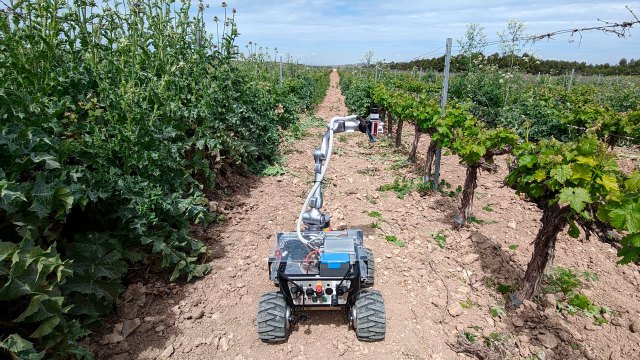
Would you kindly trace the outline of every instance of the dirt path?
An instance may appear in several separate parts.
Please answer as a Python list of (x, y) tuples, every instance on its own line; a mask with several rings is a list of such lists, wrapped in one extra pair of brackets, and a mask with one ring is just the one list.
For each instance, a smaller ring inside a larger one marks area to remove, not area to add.
[[(243, 190), (221, 201), (219, 207), (227, 220), (200, 233), (213, 251), (212, 272), (202, 279), (187, 285), (166, 284), (158, 281), (130, 286), (119, 309), (119, 317), (104, 330), (120, 334), (136, 329), (123, 340), (108, 338), (102, 341), (114, 343), (96, 347), (100, 359), (244, 359), (335, 358), (341, 356), (366, 359), (455, 359), (472, 357), (454, 352), (450, 347), (466, 332), (477, 336), (476, 344), (486, 341), (514, 354), (513, 358), (527, 358), (543, 352), (546, 359), (623, 359), (640, 358), (639, 286), (640, 276), (636, 266), (615, 266), (616, 256), (612, 248), (593, 239), (577, 242), (563, 235), (558, 244), (556, 265), (596, 273), (601, 279), (590, 284), (585, 291), (592, 300), (615, 310), (613, 322), (597, 327), (587, 317), (561, 315), (550, 306), (529, 304), (518, 311), (496, 317), (490, 316), (490, 308), (503, 305), (503, 297), (496, 289), (496, 283), (516, 285), (529, 259), (532, 241), (539, 226), (540, 212), (501, 184), (506, 172), (503, 165), (497, 174), (481, 174), (474, 211), (483, 225), (473, 225), (459, 232), (450, 230), (451, 219), (458, 203), (457, 199), (438, 194), (421, 197), (414, 191), (401, 200), (392, 192), (376, 191), (379, 186), (403, 177), (416, 178), (420, 169), (404, 165), (405, 152), (399, 152), (384, 142), (370, 144), (363, 134), (341, 134), (337, 139), (325, 194), (325, 209), (332, 217), (334, 227), (362, 228), (365, 233), (365, 244), (373, 249), (377, 264), (376, 287), (383, 292), (387, 311), (387, 338), (379, 343), (359, 343), (343, 315), (335, 312), (311, 312), (308, 322), (295, 327), (287, 344), (265, 345), (257, 337), (255, 321), (258, 299), (264, 291), (274, 291), (266, 270), (266, 259), (272, 248), (276, 231), (292, 231), (302, 200), (311, 185), (314, 148), (319, 145), (322, 129), (309, 130), (309, 135), (287, 147), (287, 174), (276, 177), (244, 179)], [(316, 114), (327, 122), (333, 115), (348, 115), (338, 85), (338, 73), (331, 75), (331, 87)], [(464, 182), (464, 169), (452, 155), (443, 157), (443, 177), (455, 188)], [(440, 250), (432, 236), (439, 231), (446, 237), (446, 248)], [(384, 237), (393, 235), (406, 244), (402, 248), (387, 242)], [(367, 215), (371, 211), (378, 211), (383, 219), (377, 220)], [(403, 142), (408, 145), (413, 134), (409, 129)], [(428, 142), (423, 137), (420, 152), (425, 153)]]

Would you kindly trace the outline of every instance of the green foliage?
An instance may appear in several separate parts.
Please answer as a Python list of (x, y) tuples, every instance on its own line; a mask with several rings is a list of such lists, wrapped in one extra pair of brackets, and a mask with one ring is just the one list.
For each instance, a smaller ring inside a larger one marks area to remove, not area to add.
[(368, 211), (368, 216), (378, 220), (371, 223), (371, 227), (374, 229), (379, 229), (380, 227), (380, 222), (384, 220), (382, 216), (379, 212), (375, 211), (370, 211), (369, 213)]
[(512, 293), (514, 289), (509, 285), (500, 283), (498, 283), (496, 287), (497, 291), (504, 295), (510, 294)]
[(583, 286), (583, 280), (590, 281), (595, 281), (599, 278), (594, 274), (588, 272), (578, 273), (570, 269), (556, 267), (551, 274), (546, 277), (543, 292), (548, 293), (561, 293), (565, 296), (557, 300), (556, 308), (560, 311), (571, 315), (580, 314), (592, 318), (595, 323), (600, 325), (608, 322), (602, 315), (611, 311), (608, 308), (595, 304), (585, 295), (579, 291)]
[(492, 206), (496, 204), (494, 204), (489, 203), (491, 204), (484, 205), (482, 209), (487, 212), (493, 212), (494, 210)]
[(546, 285), (542, 288), (544, 293), (560, 293), (567, 294), (581, 288), (583, 285), (582, 279), (590, 281), (593, 281), (597, 280), (597, 275), (588, 272), (576, 273), (574, 270), (561, 267), (555, 267), (551, 273), (546, 276), (544, 281)]
[(577, 314), (581, 314), (592, 318), (596, 324), (601, 324), (608, 322), (602, 315), (611, 311), (608, 308), (594, 304), (586, 295), (580, 293), (585, 281), (593, 282), (599, 280), (597, 275), (586, 271), (578, 273), (573, 270), (560, 267), (555, 267), (551, 273), (545, 277), (543, 291), (545, 293), (563, 294), (563, 297), (557, 300), (556, 306), (558, 310), (572, 315)]
[(377, 190), (382, 192), (389, 191), (393, 191), (399, 199), (403, 199), (404, 197), (415, 189), (415, 183), (413, 179), (408, 179), (405, 177), (400, 178), (395, 178), (393, 184), (384, 184), (379, 186)]
[(591, 221), (599, 203), (606, 201), (619, 192), (620, 173), (613, 154), (607, 150), (605, 145), (593, 137), (584, 137), (578, 142), (572, 142), (562, 143), (556, 140), (544, 140), (537, 144), (525, 143), (518, 147), (516, 151), (517, 163), (507, 177), (507, 183), (516, 189), (517, 193), (523, 193), (542, 207), (546, 207), (557, 203), (561, 206), (568, 206), (572, 214)]
[(478, 335), (477, 335), (473, 333), (468, 331), (465, 331), (464, 330), (463, 335), (465, 338), (467, 340), (472, 343), (474, 343), (477, 339)]
[(446, 237), (443, 232), (433, 232), (431, 235), (431, 236), (436, 242), (438, 246), (442, 249), (444, 249), (445, 248), (447, 244)]
[(610, 310), (606, 307), (593, 304), (591, 300), (583, 294), (579, 293), (571, 293), (566, 301), (557, 303), (557, 308), (559, 311), (567, 313), (571, 315), (580, 314), (592, 318), (595, 324), (601, 325), (609, 322), (602, 315), (606, 313), (610, 313)]
[(493, 306), (492, 305), (489, 309), (489, 314), (493, 317), (501, 317), (505, 315), (506, 313), (504, 307), (497, 305)]
[(399, 247), (403, 247), (406, 245), (404, 241), (399, 240), (396, 236), (392, 235), (385, 236), (385, 238), (387, 242)]
[(622, 257), (619, 263), (624, 264), (636, 261), (640, 255), (640, 171), (634, 171), (621, 183), (622, 191), (618, 194), (613, 196), (602, 206), (598, 208), (597, 216), (599, 219), (608, 223), (614, 228), (624, 232), (625, 236), (620, 241), (622, 247), (618, 252), (618, 256)]
[(351, 114), (356, 114), (365, 117), (369, 115), (370, 108), (373, 103), (371, 96), (372, 83), (369, 79), (352, 76), (343, 75), (341, 78), (340, 85), (345, 98), (345, 103)]
[[(3, 251), (0, 261), (0, 301), (4, 309), (2, 323), (10, 325), (0, 335), (2, 346), (18, 358), (46, 354), (46, 358), (83, 357), (75, 341), (87, 334), (80, 326), (93, 323), (106, 314), (122, 289), (122, 280), (131, 265), (143, 259), (155, 270), (168, 269), (171, 280), (204, 275), (210, 268), (199, 259), (206, 250), (204, 244), (188, 235), (191, 223), (205, 224), (210, 220), (203, 192), (214, 189), (219, 172), (276, 162), (281, 131), (298, 122), (298, 113), (312, 108), (323, 96), (328, 84), (327, 71), (290, 66), (291, 75), (280, 87), (275, 71), (257, 71), (260, 62), (238, 62), (234, 42), (238, 34), (234, 18), (226, 17), (219, 39), (205, 33), (204, 8), (192, 8), (190, 2), (143, 1), (135, 5), (105, 2), (101, 4), (67, 1), (34, 0), (12, 3), (12, 11), (5, 11), (0, 19), (0, 120), (0, 242)], [(29, 339), (35, 351), (18, 339)]]
[(467, 299), (463, 301), (459, 301), (459, 303), (460, 307), (464, 309), (469, 309), (477, 306), (479, 305), (469, 298), (467, 298)]

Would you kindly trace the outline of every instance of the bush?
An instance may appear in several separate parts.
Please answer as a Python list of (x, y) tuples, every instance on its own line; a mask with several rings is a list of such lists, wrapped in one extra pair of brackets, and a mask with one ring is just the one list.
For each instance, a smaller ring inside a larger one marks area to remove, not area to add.
[(130, 265), (144, 259), (156, 269), (168, 269), (171, 280), (205, 275), (209, 268), (198, 259), (206, 250), (205, 245), (188, 234), (191, 223), (206, 224), (209, 219), (204, 191), (213, 189), (222, 170), (276, 160), (281, 130), (296, 122), (298, 113), (314, 106), (327, 88), (327, 72), (294, 67), (297, 76), (279, 87), (276, 72), (257, 73), (252, 62), (238, 61), (234, 43), (237, 33), (233, 15), (225, 16), (220, 39), (206, 34), (203, 16), (204, 4), (195, 11), (187, 1), (178, 6), (166, 0), (136, 2), (129, 6), (107, 2), (100, 6), (72, 1), (31, 0), (17, 3), (1, 12), (0, 25), (0, 157), (0, 305), (5, 310), (1, 316), (0, 347), (17, 358), (78, 358), (89, 355), (77, 346), (75, 341), (88, 333), (80, 327), (90, 325), (110, 311), (113, 302), (123, 288), (123, 279)]

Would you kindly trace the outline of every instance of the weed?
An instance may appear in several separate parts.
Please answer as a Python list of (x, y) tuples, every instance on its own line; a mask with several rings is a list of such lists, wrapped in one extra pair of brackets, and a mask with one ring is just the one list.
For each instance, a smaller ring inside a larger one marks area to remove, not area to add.
[(542, 290), (545, 293), (558, 293), (560, 292), (566, 295), (582, 286), (582, 282), (577, 273), (570, 269), (556, 266), (550, 274), (545, 277), (545, 285)]
[(491, 224), (498, 223), (494, 220), (486, 220), (480, 219), (474, 216), (470, 216), (466, 219), (469, 223), (473, 223), (481, 225)]
[(405, 242), (402, 241), (397, 239), (397, 237), (393, 235), (387, 235), (389, 236), (385, 236), (385, 240), (389, 243), (390, 243), (399, 247), (403, 247), (406, 245)]
[(442, 232), (433, 232), (431, 235), (432, 238), (436, 240), (437, 245), (442, 249), (443, 249), (447, 246), (446, 237)]
[(393, 162), (389, 168), (391, 170), (398, 170), (404, 168), (406, 168), (409, 164), (406, 159), (402, 159), (394, 162)]
[(511, 244), (507, 247), (511, 250), (514, 251), (518, 249), (519, 245), (517, 244)]
[(493, 212), (494, 210), (492, 206), (496, 204), (490, 203), (486, 205), (482, 208), (482, 209), (487, 212)]
[(379, 229), (380, 227), (380, 223), (378, 222), (372, 222), (371, 225), (372, 228), (375, 229)]
[(510, 294), (514, 292), (514, 290), (512, 286), (506, 284), (498, 283), (496, 287), (496, 290), (500, 293), (504, 295)]
[(345, 135), (340, 135), (337, 140), (342, 143), (344, 143), (348, 142), (348, 137)]
[(560, 293), (565, 294), (563, 298), (557, 301), (556, 308), (560, 311), (571, 315), (580, 314), (593, 319), (594, 323), (600, 325), (608, 322), (603, 316), (611, 311), (606, 307), (595, 304), (585, 295), (579, 291), (583, 285), (583, 280), (588, 281), (597, 281), (598, 277), (596, 274), (586, 271), (578, 273), (571, 269), (556, 267), (551, 274), (545, 278), (545, 285), (543, 288), (543, 293)]
[(377, 211), (370, 211), (368, 214), (368, 216), (376, 219), (382, 219), (382, 214)]
[(505, 315), (505, 311), (503, 307), (499, 305), (494, 305), (496, 306), (491, 306), (489, 309), (489, 314), (493, 317), (501, 317)]
[(466, 331), (464, 331), (463, 334), (466, 339), (467, 340), (472, 343), (474, 343), (477, 339), (477, 335), (473, 333)]
[(403, 179), (395, 178), (393, 184), (384, 184), (379, 187), (377, 191), (394, 191), (396, 195), (399, 199), (403, 199), (406, 195), (415, 189), (414, 179), (401, 178)]
[(276, 163), (276, 164), (269, 165), (264, 168), (259, 174), (261, 176), (277, 176), (284, 175), (286, 172), (286, 168), (280, 164)]
[(356, 173), (361, 175), (372, 176), (376, 174), (377, 169), (369, 167), (366, 168), (357, 170)]
[(434, 190), (433, 187), (433, 183), (429, 181), (422, 181), (418, 183), (416, 187), (416, 191), (422, 195), (426, 195), (429, 192)]
[(496, 349), (499, 347), (499, 343), (503, 342), (503, 341), (508, 339), (509, 337), (508, 335), (499, 333), (497, 332), (491, 332), (488, 336), (484, 336), (483, 338), (483, 342), (485, 346), (491, 349)]
[(459, 303), (460, 307), (464, 309), (469, 309), (479, 305), (473, 301), (469, 298), (465, 299), (467, 300), (461, 301)]

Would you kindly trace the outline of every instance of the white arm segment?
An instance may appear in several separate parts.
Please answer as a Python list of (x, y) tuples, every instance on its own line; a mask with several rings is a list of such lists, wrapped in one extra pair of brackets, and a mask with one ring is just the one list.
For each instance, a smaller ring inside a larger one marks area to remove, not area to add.
[(313, 155), (316, 157), (316, 165), (314, 169), (316, 175), (313, 186), (305, 200), (302, 207), (297, 221), (296, 228), (298, 239), (305, 244), (314, 247), (310, 242), (318, 237), (316, 236), (312, 239), (307, 239), (302, 235), (301, 228), (303, 222), (303, 218), (312, 198), (316, 197), (312, 211), (317, 210), (321, 217), (326, 216), (318, 211), (322, 204), (322, 200), (321, 187), (323, 179), (326, 173), (331, 159), (334, 141), (334, 133), (347, 132), (353, 132), (359, 129), (359, 122), (357, 114), (345, 117), (335, 117), (331, 119), (328, 125), (323, 139), (321, 148)]

